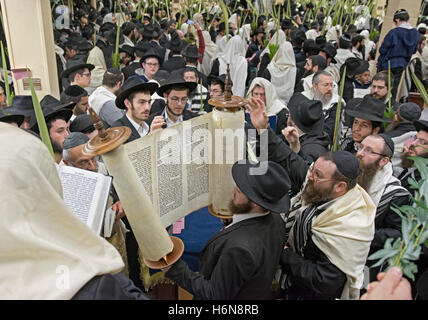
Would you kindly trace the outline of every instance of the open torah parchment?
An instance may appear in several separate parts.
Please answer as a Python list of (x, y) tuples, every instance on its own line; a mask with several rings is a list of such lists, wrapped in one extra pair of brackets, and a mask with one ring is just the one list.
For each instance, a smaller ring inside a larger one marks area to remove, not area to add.
[(154, 133), (124, 145), (124, 150), (130, 162), (121, 165), (131, 166), (135, 171), (145, 192), (150, 200), (153, 210), (160, 218), (165, 228), (177, 220), (194, 211), (212, 204), (215, 212), (227, 214), (228, 205), (233, 193), (234, 182), (231, 176), (231, 168), (234, 162), (243, 159), (244, 153), (244, 112), (230, 112), (213, 110), (214, 112), (188, 120), (177, 125)]

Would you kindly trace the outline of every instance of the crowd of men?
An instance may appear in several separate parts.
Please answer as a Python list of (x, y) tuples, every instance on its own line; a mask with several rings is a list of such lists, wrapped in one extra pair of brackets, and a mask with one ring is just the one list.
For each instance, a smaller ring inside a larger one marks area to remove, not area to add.
[[(422, 179), (409, 156), (428, 158), (428, 115), (421, 105), (411, 102), (409, 93), (418, 91), (413, 74), (424, 84), (428, 79), (428, 48), (425, 48), (427, 28), (424, 21), (419, 21), (418, 29), (410, 25), (408, 12), (402, 8), (393, 15), (394, 25), (380, 44), (379, 37), (369, 38), (371, 31), (381, 30), (383, 19), (369, 16), (364, 0), (355, 9), (355, 18), (345, 14), (335, 27), (322, 7), (315, 13), (312, 4), (285, 3), (278, 8), (291, 8), (293, 17), (245, 14), (250, 10), (245, 2), (227, 3), (232, 10), (227, 29), (219, 5), (192, 15), (185, 10), (170, 16), (162, 7), (153, 7), (141, 13), (131, 1), (122, 1), (121, 13), (108, 1), (98, 1), (96, 9), (83, 1), (75, 1), (72, 25), (54, 29), (60, 99), (47, 95), (40, 100), (57, 164), (108, 174), (101, 158), (85, 156), (82, 146), (97, 134), (87, 110), (91, 107), (107, 127), (127, 126), (133, 131), (126, 143), (213, 111), (208, 99), (224, 97), (227, 70), (229, 65), (232, 94), (247, 99), (245, 130), (256, 129), (260, 154), (268, 154), (268, 171), (262, 175), (250, 175), (253, 164), (234, 164), (231, 173), (236, 184), (230, 206), (234, 218), (224, 221), (224, 227), (207, 242), (201, 253), (198, 272), (192, 271), (183, 259), (163, 270), (166, 277), (192, 294), (195, 299), (359, 299), (364, 292), (366, 298), (383, 298), (367, 283), (379, 280), (378, 273), (387, 270), (388, 264), (373, 268), (368, 256), (384, 247), (387, 239), (401, 237), (401, 218), (393, 208), (410, 204), (415, 190), (407, 179)], [(108, 244), (88, 235), (90, 230), (70, 230), (71, 237), (84, 237), (104, 254), (89, 251), (77, 259), (93, 267), (84, 279), (80, 277), (68, 295), (59, 294), (48, 297), (85, 299), (102, 298), (145, 298), (141, 262), (138, 245), (118, 196), (112, 187), (112, 209), (117, 213), (115, 236), (124, 238), (114, 253)], [(11, 106), (5, 105), (4, 86), (1, 100), (0, 121), (9, 125), (0, 127), (1, 139), (9, 139), (5, 150), (24, 148), (37, 159), (21, 158), (35, 166), (48, 163), (34, 139), (40, 134), (31, 96), (14, 95)], [(52, 207), (28, 209), (36, 198), (28, 191), (21, 192), (26, 177), (8, 177), (7, 160), (18, 152), (1, 155), (2, 177), (11, 182), (8, 191), (18, 188), (13, 196), (29, 201), (28, 205), (11, 204), (10, 210), (62, 210), (60, 201)], [(425, 268), (427, 256), (422, 252), (415, 281), (411, 281), (412, 298), (428, 299)], [(57, 195), (48, 169), (31, 170), (47, 189), (39, 198), (54, 199)], [(79, 241), (62, 240), (54, 250), (62, 251)], [(67, 232), (66, 222), (58, 222), (59, 226), (50, 226), (58, 234)], [(116, 61), (115, 47), (118, 40), (120, 61)], [(41, 292), (23, 297), (44, 297)], [(117, 271), (124, 267), (129, 279)], [(0, 289), (1, 297), (5, 299), (7, 290)], [(77, 272), (85, 271), (75, 262)], [(11, 129), (10, 124), (25, 130)]]

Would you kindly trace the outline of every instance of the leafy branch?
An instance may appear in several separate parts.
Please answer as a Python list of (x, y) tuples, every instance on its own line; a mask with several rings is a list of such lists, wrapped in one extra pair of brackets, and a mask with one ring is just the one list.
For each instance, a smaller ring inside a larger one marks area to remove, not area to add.
[(384, 248), (376, 252), (367, 258), (370, 260), (375, 260), (380, 259), (371, 268), (382, 265), (386, 261), (389, 266), (395, 266), (400, 267), (408, 278), (414, 280), (414, 275), (418, 270), (415, 262), (418, 260), (422, 250), (422, 245), (428, 246), (428, 231), (427, 227), (428, 219), (428, 159), (419, 157), (408, 157), (415, 162), (413, 166), (417, 168), (421, 176), (419, 181), (415, 180), (414, 172), (408, 181), (412, 188), (415, 189), (415, 196), (410, 198), (412, 199), (412, 205), (404, 205), (399, 207), (391, 208), (394, 212), (398, 214), (402, 220), (402, 224), (401, 228), (402, 236), (393, 241), (390, 237), (386, 242)]

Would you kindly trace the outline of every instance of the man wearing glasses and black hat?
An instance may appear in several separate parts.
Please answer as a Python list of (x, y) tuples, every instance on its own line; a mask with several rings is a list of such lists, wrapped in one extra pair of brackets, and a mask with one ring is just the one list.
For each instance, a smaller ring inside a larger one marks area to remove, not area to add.
[(61, 76), (63, 80), (64, 89), (71, 85), (77, 85), (83, 88), (86, 88), (90, 86), (91, 78), (91, 71), (96, 67), (91, 64), (84, 64), (78, 63), (80, 64), (75, 64), (70, 66), (65, 70), (63, 72)]
[(150, 116), (147, 122), (149, 124), (151, 131), (155, 131), (165, 127), (170, 127), (181, 122), (197, 116), (199, 114), (186, 110), (186, 106), (190, 92), (191, 92), (196, 88), (197, 84), (194, 82), (186, 82), (182, 76), (178, 74), (172, 73), (168, 81), (157, 90), (158, 94), (166, 99), (166, 106), (160, 111)]

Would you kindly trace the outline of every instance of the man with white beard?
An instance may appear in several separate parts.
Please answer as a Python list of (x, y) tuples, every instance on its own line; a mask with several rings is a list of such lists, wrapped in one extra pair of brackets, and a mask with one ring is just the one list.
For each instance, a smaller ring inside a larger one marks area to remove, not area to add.
[[(331, 74), (325, 71), (318, 71), (314, 76), (312, 82), (312, 89), (307, 91), (303, 91), (302, 94), (305, 95), (308, 99), (321, 101), (323, 105), (323, 110), (325, 118), (324, 130), (329, 136), (331, 141), (333, 140), (333, 136), (335, 127), (335, 122), (337, 106), (339, 100), (339, 96), (333, 92), (333, 78)], [(342, 100), (342, 107), (345, 107), (345, 102)]]

